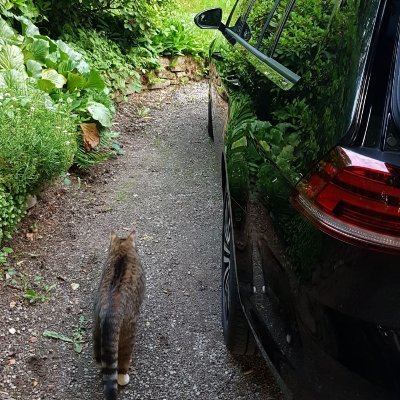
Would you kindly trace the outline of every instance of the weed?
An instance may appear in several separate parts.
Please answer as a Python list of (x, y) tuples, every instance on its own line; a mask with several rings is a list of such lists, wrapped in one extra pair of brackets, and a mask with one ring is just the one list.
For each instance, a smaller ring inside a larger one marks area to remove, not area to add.
[(86, 321), (84, 315), (80, 315), (78, 323), (75, 327), (75, 328), (73, 332), (73, 339), (74, 349), (77, 353), (81, 353), (82, 351), (82, 345), (86, 340), (85, 341), (86, 329)]
[(117, 192), (115, 196), (115, 200), (118, 201), (126, 201), (127, 199), (127, 194), (123, 192)]
[(67, 186), (71, 186), (72, 184), (72, 182), (70, 178), (69, 177), (70, 174), (66, 172), (65, 172), (61, 174), (61, 178), (64, 185)]
[(23, 297), (24, 298), (28, 300), (29, 304), (33, 304), (39, 301), (42, 302), (44, 302), (48, 300), (48, 297), (32, 289), (29, 289), (24, 292)]
[(46, 293), (50, 293), (49, 292), (57, 287), (57, 284), (53, 284), (49, 285), (44, 285), (43, 288)]
[(28, 300), (29, 304), (33, 304), (37, 302), (44, 302), (49, 300), (48, 294), (52, 290), (58, 285), (54, 284), (45, 284), (43, 281), (43, 277), (39, 275), (35, 275), (33, 281), (33, 285), (35, 289), (32, 288), (30, 284), (29, 279), (27, 276), (21, 274), (19, 275), (20, 281), (20, 286), (24, 292), (22, 297)]
[(7, 265), (7, 258), (9, 254), (13, 253), (13, 249), (8, 247), (3, 247), (0, 251), (0, 265)]
[[(44, 302), (50, 299), (48, 295), (57, 285), (55, 284), (46, 284), (43, 277), (39, 275), (35, 275), (32, 280), (30, 276), (17, 271), (14, 267), (8, 265), (6, 259), (3, 259), (3, 264), (6, 268), (0, 270), (0, 281), (3, 281), (14, 288), (23, 292), (22, 297), (27, 300), (29, 304), (33, 304), (37, 302)], [(9, 255), (11, 249), (7, 251)]]
[(80, 315), (78, 323), (74, 328), (72, 333), (72, 337), (66, 336), (60, 333), (54, 331), (46, 330), (43, 332), (43, 336), (54, 339), (59, 340), (73, 344), (73, 348), (76, 353), (81, 353), (83, 349), (82, 344), (86, 342), (86, 320), (84, 315)]
[(139, 118), (143, 118), (147, 117), (151, 110), (148, 107), (144, 106), (138, 106), (135, 112), (136, 117)]

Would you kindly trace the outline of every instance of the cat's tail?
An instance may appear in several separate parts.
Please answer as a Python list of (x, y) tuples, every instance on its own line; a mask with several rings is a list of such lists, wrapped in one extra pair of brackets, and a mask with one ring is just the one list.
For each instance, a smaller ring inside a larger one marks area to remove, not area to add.
[(117, 400), (118, 386), (117, 380), (118, 374), (118, 343), (119, 333), (116, 325), (113, 320), (112, 316), (107, 315), (102, 322), (101, 331), (101, 352), (102, 370), (104, 389), (104, 394), (105, 400)]

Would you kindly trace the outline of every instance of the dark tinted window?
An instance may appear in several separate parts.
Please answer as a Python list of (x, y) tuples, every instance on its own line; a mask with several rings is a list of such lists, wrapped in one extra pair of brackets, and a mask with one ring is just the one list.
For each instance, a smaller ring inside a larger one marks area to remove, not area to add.
[[(298, 74), (301, 78), (288, 90), (279, 90), (269, 75), (252, 73), (248, 67), (242, 67), (242, 71), (250, 71), (242, 78), (252, 94), (252, 99), (258, 118), (268, 122), (286, 143), (282, 148), (282, 153), (271, 155), (272, 159), (286, 169), (287, 174), (293, 182), (308, 170), (310, 165), (319, 159), (357, 125), (357, 116), (363, 106), (362, 90), (368, 82), (369, 61), (372, 54), (370, 49), (381, 5), (379, 0), (296, 0), (292, 7), (290, 1), (259, 0), (240, 2), (232, 15), (231, 30), (237, 21), (250, 31), (247, 41), (253, 46), (258, 46), (265, 53), (273, 51), (273, 59)], [(269, 143), (275, 139), (268, 136), (271, 131), (267, 131), (264, 142)], [(242, 56), (246, 63), (251, 58), (247, 50)], [(261, 70), (256, 65), (257, 73)]]
[(271, 46), (274, 42), (279, 40), (280, 33), (283, 28), (293, 6), (295, 2), (294, 0), (269, 0), (265, 1), (259, 0), (252, 0), (248, 1), (238, 1), (227, 23), (233, 28), (233, 30), (247, 41), (254, 47), (261, 51), (265, 54), (270, 56), (273, 50)]
[(324, 1), (296, 0), (252, 0), (248, 1), (238, 1), (230, 17), (229, 26), (252, 46), (266, 55), (275, 59), (280, 63), (300, 75), (303, 71), (304, 60), (311, 60), (315, 56), (329, 29), (333, 16), (338, 10), (337, 1), (329, 0)]

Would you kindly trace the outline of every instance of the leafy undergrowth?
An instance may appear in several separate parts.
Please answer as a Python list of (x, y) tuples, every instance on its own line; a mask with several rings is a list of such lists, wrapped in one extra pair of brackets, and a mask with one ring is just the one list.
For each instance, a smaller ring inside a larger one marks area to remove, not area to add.
[[(55, 41), (48, 37), (40, 34), (39, 29), (26, 17), (5, 12), (6, 19), (0, 17), (0, 188), (0, 243), (9, 238), (23, 215), (28, 195), (34, 194), (49, 182), (67, 171), (73, 162), (83, 168), (110, 157), (118, 151), (114, 144), (115, 134), (110, 130), (114, 111), (114, 107), (106, 86), (99, 73), (86, 62), (82, 55), (60, 40)], [(91, 125), (92, 138), (88, 145), (84, 136), (79, 133), (83, 123)]]
[[(200, 2), (126, 0), (111, 0), (105, 4), (102, 0), (72, 0), (67, 3), (46, 2), (31, 0), (21, 0), (17, 2), (6, 1), (0, 2), (0, 132), (0, 243), (9, 238), (24, 214), (27, 198), (39, 191), (50, 181), (61, 175), (65, 175), (73, 162), (83, 169), (122, 152), (116, 140), (116, 133), (111, 130), (114, 112), (113, 97), (120, 99), (141, 90), (141, 76), (159, 67), (158, 58), (160, 54), (174, 57), (186, 54), (197, 56), (205, 54), (215, 32), (200, 30), (194, 26), (193, 17), (200, 10), (220, 5), (204, 0)], [(230, 1), (224, 5), (224, 11), (230, 8)]]

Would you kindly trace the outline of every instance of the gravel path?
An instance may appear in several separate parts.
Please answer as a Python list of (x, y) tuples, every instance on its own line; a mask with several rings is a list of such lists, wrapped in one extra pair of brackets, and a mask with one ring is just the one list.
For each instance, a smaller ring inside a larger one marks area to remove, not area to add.
[[(44, 193), (41, 200), (24, 222), (19, 234), (13, 241), (14, 256), (10, 261), (11, 273), (1, 283), (0, 307), (5, 311), (0, 326), (0, 399), (43, 400), (102, 399), (101, 377), (94, 366), (90, 333), (92, 297), (99, 280), (111, 229), (126, 235), (133, 226), (137, 229), (139, 250), (147, 277), (147, 288), (136, 345), (130, 384), (120, 392), (119, 399), (178, 400), (205, 399), (279, 399), (267, 369), (258, 356), (251, 359), (235, 359), (228, 354), (224, 346), (220, 324), (220, 247), (221, 193), (215, 165), (213, 146), (206, 133), (207, 83), (201, 82), (174, 89), (143, 93), (132, 98), (130, 102), (121, 106), (117, 116), (115, 129), (120, 132), (125, 155), (81, 176), (72, 176), (72, 186), (57, 185)], [(42, 332), (47, 329), (72, 337), (80, 333), (85, 341), (81, 354), (74, 351), (72, 343), (43, 337)], [(31, 305), (21, 296), (30, 289), (49, 298)]]

